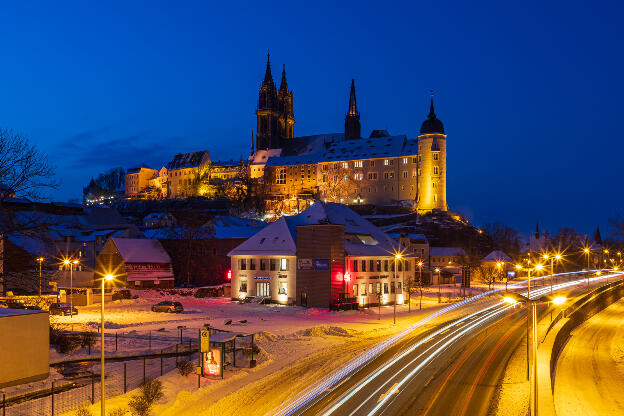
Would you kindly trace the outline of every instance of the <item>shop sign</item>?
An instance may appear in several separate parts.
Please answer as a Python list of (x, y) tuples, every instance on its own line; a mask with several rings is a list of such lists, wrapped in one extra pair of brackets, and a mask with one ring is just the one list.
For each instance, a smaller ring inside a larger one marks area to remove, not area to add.
[(301, 270), (312, 270), (313, 268), (313, 263), (312, 259), (311, 259), (302, 258), (298, 259), (298, 269)]
[(254, 278), (255, 280), (266, 281), (270, 281), (270, 276), (255, 276)]
[(314, 269), (317, 270), (329, 270), (329, 259), (314, 259)]

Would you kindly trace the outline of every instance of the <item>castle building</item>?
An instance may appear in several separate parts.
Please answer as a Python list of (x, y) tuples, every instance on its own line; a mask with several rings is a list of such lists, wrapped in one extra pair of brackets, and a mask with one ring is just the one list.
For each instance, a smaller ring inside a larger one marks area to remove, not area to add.
[(315, 199), (352, 204), (369, 204), (382, 205), (406, 201), (419, 211), (448, 210), (446, 195), (446, 136), (443, 123), (436, 117), (432, 94), (428, 117), (422, 124), (417, 138), (409, 138), (405, 135), (391, 135), (385, 130), (373, 130), (367, 139), (361, 136), (360, 114), (357, 107), (355, 81), (351, 82), (344, 132), (294, 137), (293, 93), (287, 87), (285, 69), (283, 73), (279, 93), (275, 91), (275, 86), (271, 73), (270, 62), (267, 58), (265, 75), (259, 91), (259, 104), (256, 112), (257, 122), (256, 151), (248, 158), (252, 178), (261, 179), (265, 187), (265, 193), (275, 211), (296, 212), (307, 206)]

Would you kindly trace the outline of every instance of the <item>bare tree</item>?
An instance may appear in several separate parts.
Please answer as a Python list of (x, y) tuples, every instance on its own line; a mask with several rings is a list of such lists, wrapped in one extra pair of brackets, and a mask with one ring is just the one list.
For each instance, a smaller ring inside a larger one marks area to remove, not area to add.
[(495, 282), (497, 273), (496, 268), (492, 266), (480, 264), (476, 269), (476, 275), (477, 279), (483, 283), (488, 284), (488, 289), (491, 289), (491, 285)]
[(519, 252), (520, 246), (520, 235), (519, 231), (509, 227), (500, 222), (497, 222), (485, 225), (483, 229), (492, 239), (495, 249), (504, 251), (509, 254), (514, 254)]
[(322, 173), (322, 179), (319, 184), (320, 193), (322, 198), (335, 202), (339, 202), (352, 200), (356, 197), (360, 191), (358, 181), (356, 180), (353, 172), (345, 168), (343, 168), (341, 164), (335, 164), (333, 170), (332, 168)]
[(49, 164), (47, 156), (39, 151), (34, 145), (30, 144), (26, 137), (11, 130), (1, 129), (0, 134), (0, 182), (3, 186), (3, 190), (0, 194), (0, 202), (11, 196), (24, 197), (34, 199), (41, 197), (44, 190), (56, 188), (57, 184), (53, 178), (55, 169)]

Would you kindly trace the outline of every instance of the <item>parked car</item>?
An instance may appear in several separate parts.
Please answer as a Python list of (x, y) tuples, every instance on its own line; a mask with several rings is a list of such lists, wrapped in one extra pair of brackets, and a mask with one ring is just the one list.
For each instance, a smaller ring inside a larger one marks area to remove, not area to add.
[(152, 306), (151, 310), (154, 312), (179, 313), (183, 312), (184, 308), (180, 302), (172, 301), (162, 301)]
[(39, 310), (40, 309), (36, 306), (27, 304), (23, 299), (7, 299), (6, 302), (8, 308), (17, 309)]
[(5, 301), (1, 301), (0, 299), (0, 308), (8, 308), (8, 306)]
[(78, 311), (76, 307), (71, 308), (73, 307), (68, 303), (62, 303), (58, 302), (60, 303), (52, 303), (49, 308), (49, 311), (51, 315), (70, 315), (73, 311), (73, 315), (79, 314), (78, 313)]

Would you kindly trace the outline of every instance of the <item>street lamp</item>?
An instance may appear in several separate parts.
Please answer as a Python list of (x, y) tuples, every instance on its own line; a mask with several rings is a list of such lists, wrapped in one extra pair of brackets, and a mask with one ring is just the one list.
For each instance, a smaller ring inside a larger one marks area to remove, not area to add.
[(42, 294), (42, 263), (45, 259), (43, 257), (39, 257), (35, 260), (39, 263), (39, 296), (43, 295)]
[(423, 309), (422, 308), (422, 270), (423, 262), (421, 261), (418, 262), (419, 270), (419, 281), (420, 293), (419, 310)]
[(440, 284), (441, 286), (440, 277), (440, 268), (436, 267), (434, 271), (438, 273), (438, 280), (437, 278), (438, 288), (438, 303), (441, 303), (441, 289)]
[(394, 257), (394, 292), (395, 296), (394, 297), (394, 302), (393, 323), (396, 324), (396, 314), (397, 294), (398, 290), (397, 285), (397, 260), (399, 260), (403, 257), (401, 253), (396, 253)]
[(101, 292), (101, 415), (105, 415), (105, 357), (104, 348), (105, 344), (104, 335), (104, 297), (105, 281), (111, 281), (115, 278), (112, 274), (108, 274), (103, 277), (102, 281)]
[(587, 287), (589, 287), (589, 282), (590, 264), (590, 249), (591, 248), (585, 247), (583, 251), (587, 256)]
[[(514, 305), (521, 302), (524, 302), (531, 307), (532, 334), (532, 364), (533, 370), (531, 380), (531, 385), (533, 393), (531, 406), (533, 409), (533, 416), (538, 416), (538, 394), (537, 361), (537, 318), (536, 307), (538, 303), (552, 303), (555, 305), (561, 305), (565, 303), (567, 299), (565, 296), (559, 296), (545, 295), (535, 300), (531, 300), (529, 295), (527, 297), (514, 293), (509, 293), (504, 296), (503, 302)], [(529, 361), (528, 346), (529, 315), (527, 312), (527, 370)]]

